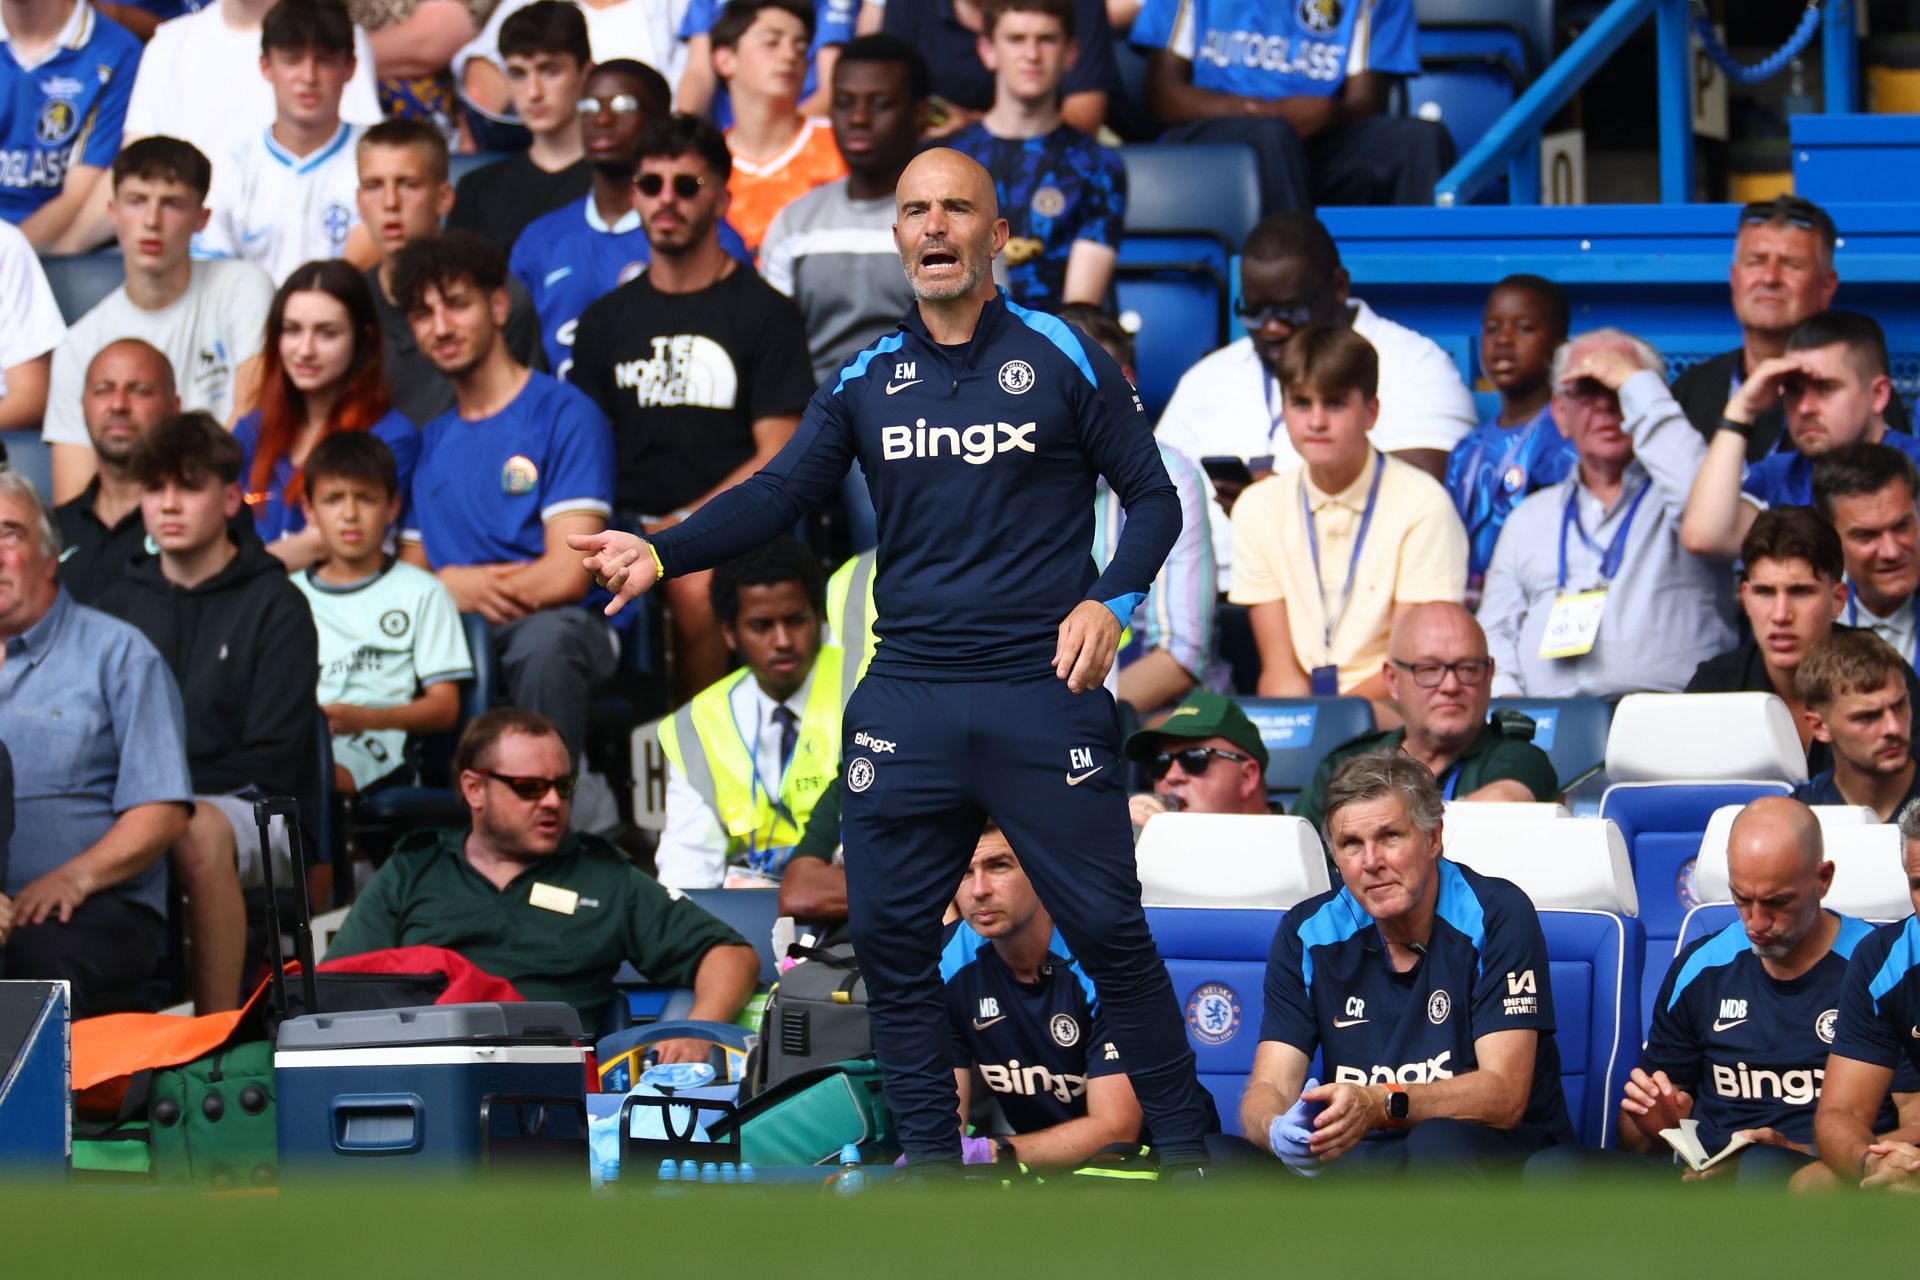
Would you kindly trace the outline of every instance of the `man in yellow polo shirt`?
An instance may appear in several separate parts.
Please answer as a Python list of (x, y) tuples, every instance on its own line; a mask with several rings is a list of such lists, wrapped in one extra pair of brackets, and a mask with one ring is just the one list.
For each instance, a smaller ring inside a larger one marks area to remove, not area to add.
[(816, 557), (795, 538), (784, 536), (715, 570), (711, 588), (712, 604), (728, 644), (745, 666), (702, 691), (660, 726), (659, 741), (669, 765), (666, 824), (656, 857), (660, 882), (672, 888), (775, 885), (820, 796), (837, 772), (841, 741), (842, 654), (821, 642), (825, 576)]
[(1462, 601), (1469, 553), (1466, 533), (1443, 486), (1418, 469), (1376, 451), (1367, 436), (1378, 415), (1378, 357), (1370, 343), (1351, 330), (1315, 326), (1297, 332), (1282, 354), (1279, 375), (1289, 439), (1305, 464), (1248, 487), (1233, 509), (1232, 602), (1247, 605), (1262, 664), (1257, 691), (1264, 696), (1361, 696), (1383, 703), (1389, 696), (1382, 674), (1393, 621), (1407, 607), (1431, 601)]

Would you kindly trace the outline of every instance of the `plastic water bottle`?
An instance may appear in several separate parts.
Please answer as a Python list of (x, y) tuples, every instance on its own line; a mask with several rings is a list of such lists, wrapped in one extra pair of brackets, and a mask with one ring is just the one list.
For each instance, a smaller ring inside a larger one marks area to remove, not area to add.
[(738, 1181), (739, 1171), (733, 1162), (729, 1161), (721, 1163), (719, 1171), (720, 1175), (720, 1182), (724, 1185), (733, 1185)]
[(695, 1161), (687, 1159), (680, 1162), (679, 1170), (679, 1181), (690, 1184), (698, 1181), (698, 1167)]
[(757, 1183), (757, 1170), (751, 1162), (742, 1162), (739, 1167), (738, 1172), (739, 1181), (748, 1184)]
[(717, 1162), (708, 1161), (703, 1164), (700, 1171), (700, 1181), (704, 1184), (716, 1184), (720, 1181)]
[(658, 1180), (665, 1182), (677, 1182), (678, 1170), (675, 1161), (669, 1158), (661, 1160), (658, 1172)]
[(833, 1193), (837, 1196), (849, 1196), (859, 1194), (865, 1190), (867, 1183), (865, 1172), (861, 1164), (857, 1145), (850, 1143), (843, 1146), (840, 1153), (841, 1168), (832, 1185)]

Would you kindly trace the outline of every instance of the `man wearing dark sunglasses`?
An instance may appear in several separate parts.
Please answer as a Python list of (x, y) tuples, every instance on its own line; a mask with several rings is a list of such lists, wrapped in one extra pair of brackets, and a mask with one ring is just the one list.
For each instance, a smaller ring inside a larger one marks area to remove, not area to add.
[(1154, 815), (1165, 812), (1269, 814), (1264, 776), (1270, 754), (1255, 725), (1232, 699), (1220, 693), (1199, 690), (1184, 700), (1156, 727), (1135, 732), (1125, 743), (1128, 758), (1146, 763), (1154, 790), (1130, 797), (1129, 810), (1135, 826), (1144, 826)]
[[(670, 90), (664, 78), (653, 68), (631, 59), (615, 59), (595, 65), (585, 81), (575, 109), (592, 183), (589, 193), (531, 221), (513, 244), (510, 271), (531, 297), (538, 311), (548, 366), (564, 379), (571, 363), (576, 329), (587, 307), (643, 271), (651, 251), (636, 206), (634, 175), (639, 143), (649, 125), (670, 113)], [(739, 237), (722, 223), (722, 246), (743, 261), (751, 260)]]
[[(1449, 452), (1478, 424), (1478, 413), (1454, 360), (1430, 338), (1381, 316), (1349, 293), (1349, 278), (1329, 231), (1312, 213), (1282, 213), (1265, 219), (1250, 233), (1244, 245), (1237, 315), (1247, 335), (1203, 358), (1181, 378), (1157, 426), (1158, 440), (1208, 468), (1217, 500), (1210, 514), (1221, 591), (1231, 584), (1232, 528), (1228, 517), (1239, 494), (1252, 480), (1302, 464), (1289, 439), (1279, 378), (1281, 355), (1296, 332), (1313, 324), (1352, 329), (1379, 353), (1379, 417), (1369, 434), (1374, 447), (1443, 480)], [(1209, 458), (1244, 460), (1246, 473), (1237, 477), (1206, 463)]]
[[(405, 836), (359, 897), (328, 955), (341, 956), (398, 947), (433, 946), (455, 951), (485, 971), (508, 981), (529, 1000), (562, 1000), (577, 1008), (586, 1027), (595, 1028), (613, 995), (612, 976), (627, 961), (652, 982), (694, 990), (691, 1018), (729, 1021), (740, 1011), (758, 979), (759, 956), (738, 934), (683, 895), (671, 893), (633, 865), (619, 849), (596, 836), (569, 834), (569, 808), (576, 780), (565, 743), (553, 723), (527, 711), (500, 707), (469, 722), (456, 749), (453, 772), (472, 819), (471, 832), (421, 831)], [(661, 1062), (706, 1061), (709, 1044), (677, 1039), (658, 1047)]]
[(1428, 603), (1411, 607), (1395, 624), (1383, 673), (1391, 697), (1401, 710), (1404, 728), (1364, 735), (1335, 747), (1321, 763), (1291, 812), (1319, 826), (1326, 784), (1338, 766), (1351, 757), (1369, 752), (1399, 750), (1426, 765), (1447, 801), (1504, 802), (1553, 801), (1560, 795), (1555, 769), (1545, 752), (1531, 742), (1535, 725), (1525, 717), (1506, 714), (1489, 718), (1493, 665), (1484, 631), (1469, 611), (1456, 603)]
[[(1833, 262), (1838, 233), (1831, 218), (1820, 206), (1802, 197), (1786, 194), (1770, 200), (1749, 203), (1741, 208), (1730, 275), (1731, 301), (1743, 338), (1738, 348), (1693, 365), (1673, 381), (1672, 392), (1695, 428), (1709, 441), (1720, 428), (1723, 409), (1765, 360), (1785, 354), (1788, 337), (1803, 320), (1831, 306), (1840, 281)], [(1785, 418), (1779, 403), (1767, 405), (1752, 422), (1745, 460), (1758, 463), (1781, 444)], [(1911, 429), (1897, 396), (1888, 409), (1888, 425), (1899, 432)]]
[[(599, 405), (613, 423), (617, 464), (616, 525), (651, 532), (666, 528), (767, 464), (792, 435), (815, 384), (800, 310), (725, 249), (731, 156), (720, 132), (705, 120), (677, 114), (659, 119), (636, 141), (631, 194), (651, 257), (649, 265), (581, 313), (569, 379)], [(677, 700), (688, 699), (726, 674), (728, 657), (709, 599), (710, 576), (702, 572), (667, 584), (675, 650)]]

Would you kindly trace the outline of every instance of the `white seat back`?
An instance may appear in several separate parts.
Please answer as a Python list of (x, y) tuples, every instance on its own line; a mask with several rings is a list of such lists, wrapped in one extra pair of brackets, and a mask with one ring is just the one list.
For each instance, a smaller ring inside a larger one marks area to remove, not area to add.
[[(1827, 826), (1824, 822), (1822, 832), (1826, 856), (1835, 866), (1834, 880), (1823, 904), (1832, 910), (1867, 920), (1884, 921), (1905, 917), (1914, 910), (1909, 894), (1902, 842), (1896, 825), (1874, 823)], [(1696, 869), (1696, 890), (1700, 902), (1731, 902), (1725, 839), (1712, 859), (1704, 848)]]
[(1145, 907), (1286, 909), (1331, 887), (1327, 865), (1318, 834), (1305, 819), (1279, 815), (1201, 814), (1179, 812), (1156, 815), (1144, 826), (1135, 852)]
[(1606, 770), (1613, 783), (1656, 781), (1734, 781), (1741, 780), (1803, 782), (1807, 777), (1804, 755), (1787, 705), (1772, 693), (1730, 693), (1722, 694), (1631, 694), (1619, 703), (1608, 734)]
[[(1717, 862), (1719, 866), (1718, 883), (1724, 884), (1726, 854), (1731, 826), (1745, 805), (1725, 805), (1714, 811), (1703, 834), (1696, 871), (1696, 886), (1699, 870)], [(1810, 806), (1820, 824), (1824, 834), (1840, 828), (1877, 823), (1877, 814), (1865, 806), (1840, 805), (1828, 806)]]
[(1556, 803), (1526, 802), (1487, 802), (1449, 801), (1444, 803), (1445, 819), (1449, 830), (1459, 829), (1467, 824), (1518, 821), (1542, 821), (1571, 818), (1572, 814), (1566, 806)]
[(1507, 879), (1525, 891), (1537, 909), (1588, 909), (1638, 915), (1638, 900), (1624, 839), (1613, 821), (1597, 818), (1569, 818), (1538, 821), (1472, 824), (1457, 832), (1449, 825), (1442, 834), (1446, 856), (1480, 873)]

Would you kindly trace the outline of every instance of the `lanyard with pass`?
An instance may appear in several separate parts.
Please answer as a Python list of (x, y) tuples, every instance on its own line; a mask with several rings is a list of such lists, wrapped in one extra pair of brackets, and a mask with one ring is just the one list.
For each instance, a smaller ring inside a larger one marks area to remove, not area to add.
[[(750, 744), (731, 707), (729, 698), (729, 710), (742, 746), (747, 750), (750, 773), (750, 809), (757, 812), (758, 796), (764, 785), (760, 773), (758, 752), (761, 730), (761, 718), (756, 711), (753, 739)], [(777, 816), (785, 818), (790, 824), (798, 825), (783, 798), (785, 778), (793, 763), (790, 758), (782, 763), (776, 787), (765, 787)], [(763, 871), (761, 853), (757, 845), (757, 831), (751, 828), (745, 832), (748, 842), (748, 868)], [(740, 680), (751, 678), (751, 671), (742, 671)]]
[[(1624, 556), (1632, 523), (1652, 484), (1648, 479), (1630, 501), (1612, 541), (1602, 550), (1586, 533), (1577, 509), (1578, 484), (1570, 486), (1563, 514), (1558, 550), (1558, 591), (1542, 637), (1539, 656), (1548, 659), (1580, 657), (1593, 651), (1611, 582), (1617, 574)], [(1599, 587), (1569, 593), (1568, 589), (1567, 535), (1570, 528), (1577, 533), (1585, 546), (1600, 556)]]
[[(1350, 601), (1363, 549), (1375, 508), (1385, 467), (1385, 459), (1375, 457), (1375, 471), (1359, 526), (1356, 532), (1347, 573), (1337, 609), (1329, 606), (1320, 567), (1320, 554), (1316, 526), (1307, 493), (1307, 478), (1302, 474), (1300, 485), (1301, 510), (1313, 561), (1315, 583), (1322, 608), (1323, 656), (1332, 658), (1334, 632)], [(1338, 665), (1331, 662), (1311, 670), (1310, 679), (1313, 696), (1335, 696), (1338, 692)]]

